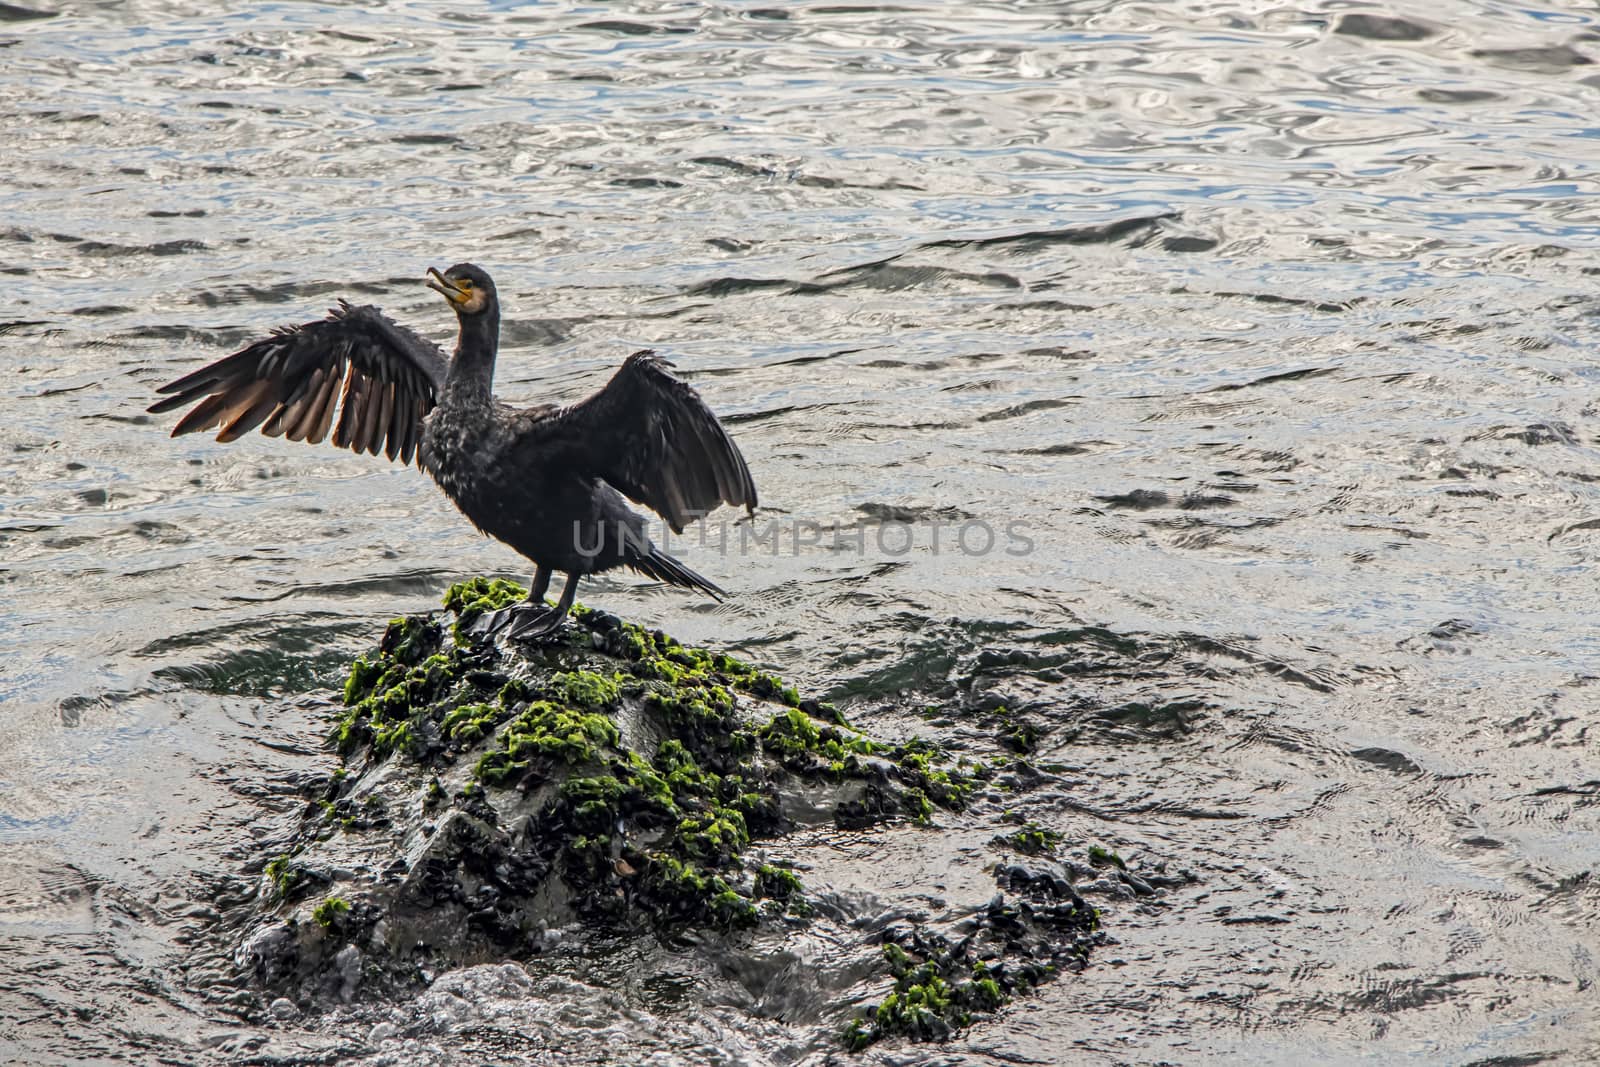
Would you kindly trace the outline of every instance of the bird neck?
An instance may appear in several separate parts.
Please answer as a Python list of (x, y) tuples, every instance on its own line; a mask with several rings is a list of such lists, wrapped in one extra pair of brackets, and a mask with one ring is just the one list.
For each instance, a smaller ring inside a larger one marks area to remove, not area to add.
[(460, 331), (457, 345), (448, 373), (447, 388), (459, 394), (481, 394), (485, 397), (490, 396), (499, 338), (499, 315), (497, 307), (478, 314), (460, 317)]

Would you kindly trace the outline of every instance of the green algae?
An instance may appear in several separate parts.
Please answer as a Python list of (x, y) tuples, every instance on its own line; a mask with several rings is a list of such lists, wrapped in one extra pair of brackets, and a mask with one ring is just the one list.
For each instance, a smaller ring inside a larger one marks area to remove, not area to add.
[(579, 670), (556, 674), (550, 679), (549, 687), (571, 706), (595, 710), (610, 706), (618, 700), (619, 686), (614, 678), (607, 678), (593, 671)]
[[(615, 744), (614, 728), (593, 713), (615, 704), (620, 692), (617, 679), (586, 670), (559, 672), (539, 690), (519, 679), (505, 679), (485, 669), (493, 660), (492, 650), (458, 640), (444, 648), (444, 629), (428, 619), (396, 619), (390, 624), (376, 658), (358, 657), (344, 687), (346, 710), (334, 732), (334, 741), (347, 759), (365, 744), (374, 760), (397, 752), (428, 762), (443, 747), (463, 748), (493, 734), (506, 723), (501, 753), (480, 764), (480, 772), (493, 776), (497, 784), (543, 757), (574, 764), (595, 757), (595, 745)], [(522, 595), (515, 583), (480, 578), (451, 587), (444, 601), (461, 613), (452, 631), (459, 634), (462, 619), (517, 601)]]
[(274, 888), (279, 899), (287, 899), (301, 880), (303, 871), (292, 864), (292, 857), (288, 855), (279, 855), (265, 865), (264, 872)]
[(886, 967), (894, 979), (893, 989), (881, 1002), (850, 1021), (841, 1038), (848, 1049), (856, 1052), (881, 1039), (897, 1036), (924, 1041), (940, 1041), (1067, 969), (1082, 970), (1090, 948), (1100, 938), (1098, 914), (1072, 892), (1065, 901), (1007, 903), (996, 899), (964, 925), (965, 935), (956, 940), (917, 929), (886, 931), (883, 952)]
[(685, 646), (662, 631), (650, 631), (631, 623), (614, 620), (616, 640), (607, 642), (607, 651), (631, 661), (630, 670), (636, 677), (663, 681), (676, 688), (687, 686), (697, 690), (714, 685), (796, 707), (801, 703), (797, 691), (731, 655)]
[(527, 705), (523, 711), (508, 723), (500, 737), (500, 747), (483, 755), (475, 768), (475, 775), (487, 784), (504, 785), (528, 771), (546, 763), (578, 764), (594, 762), (599, 756), (602, 746), (615, 747), (620, 739), (616, 726), (604, 715), (584, 712), (545, 700), (537, 700)]
[(1009, 834), (997, 835), (993, 840), (994, 844), (1028, 855), (1038, 856), (1051, 854), (1063, 839), (1059, 832), (1043, 828), (1031, 820)]
[(755, 887), (757, 896), (777, 900), (788, 900), (802, 892), (803, 887), (798, 877), (788, 869), (767, 864), (763, 864), (757, 868)]
[(952, 768), (939, 748), (921, 739), (900, 745), (888, 745), (870, 739), (849, 728), (819, 721), (798, 707), (792, 707), (774, 717), (758, 732), (765, 748), (791, 771), (833, 779), (894, 777), (903, 786), (899, 799), (879, 791), (850, 809), (851, 824), (860, 824), (902, 812), (918, 822), (928, 822), (937, 807), (959, 812), (967, 805), (976, 783), (991, 774), (984, 766), (960, 763)]
[(441, 654), (442, 628), (427, 618), (398, 618), (390, 621), (375, 659), (357, 658), (344, 686), (345, 711), (332, 736), (342, 755), (347, 756), (362, 744), (372, 745), (374, 757), (399, 750), (418, 754), (413, 727), (418, 711), (445, 697), (458, 685), (463, 667), (458, 648)]
[(976, 782), (986, 769), (978, 766), (968, 768), (961, 764), (954, 770), (938, 766), (935, 761), (940, 755), (936, 748), (922, 741), (913, 741), (894, 750), (901, 780), (907, 785), (906, 792), (910, 802), (916, 806), (916, 819), (926, 822), (935, 806), (958, 811), (966, 807)]
[(322, 902), (313, 910), (312, 917), (315, 922), (325, 928), (331, 927), (342, 920), (351, 910), (351, 905), (344, 899), (337, 897), (330, 897)]
[(440, 722), (440, 728), (443, 735), (451, 740), (464, 744), (471, 743), (493, 731), (504, 710), (504, 704), (498, 701), (494, 704), (480, 702), (463, 704), (449, 711)]
[(804, 919), (812, 914), (812, 907), (805, 898), (803, 883), (790, 869), (763, 863), (756, 868), (753, 889), (753, 897), (768, 901), (767, 911), (775, 915), (787, 914)]
[(677, 837), (687, 855), (700, 862), (717, 866), (729, 865), (740, 855), (749, 842), (749, 835), (743, 815), (734, 808), (711, 805), (704, 814), (687, 816), (678, 823)]
[[(766, 899), (785, 904), (790, 915), (808, 911), (794, 874), (762, 864), (752, 873), (745, 869), (743, 854), (755, 836), (781, 830), (777, 785), (762, 758), (812, 771), (831, 766), (830, 756), (856, 757), (892, 749), (829, 724), (818, 725), (796, 708), (785, 709), (761, 731), (722, 731), (720, 750), (706, 734), (692, 729), (700, 715), (719, 720), (732, 713), (732, 703), (718, 692), (729, 677), (709, 656), (692, 669), (709, 673), (708, 678), (679, 673), (679, 684), (705, 697), (643, 689), (644, 703), (685, 731), (661, 741), (649, 764), (635, 752), (613, 751), (600, 759), (606, 774), (567, 778), (556, 802), (570, 834), (558, 857), (570, 883), (587, 887), (580, 897), (580, 911), (618, 919), (617, 903), (630, 898), (659, 925), (704, 924), (728, 930), (756, 922), (755, 900)], [(652, 832), (649, 847), (620, 843), (613, 834), (625, 823)], [(921, 751), (913, 762), (925, 780), (940, 773)], [(964, 794), (953, 786), (935, 791), (946, 802)], [(687, 666), (688, 651), (673, 650), (675, 666)]]
[[(942, 1039), (947, 1036), (952, 1023), (963, 1026), (970, 1024), (970, 1013), (964, 1011), (952, 1012), (954, 999), (951, 987), (926, 964), (897, 984), (896, 990), (879, 1005), (874, 1014), (874, 1022), (881, 1031), (906, 1034), (916, 1039)], [(947, 1022), (947, 1017), (953, 1014), (954, 1018)]]
[(1088, 850), (1088, 856), (1091, 864), (1098, 866), (1110, 865), (1122, 871), (1127, 872), (1127, 864), (1120, 855), (1099, 845), (1091, 845)]
[(891, 747), (876, 743), (863, 736), (840, 728), (830, 723), (820, 725), (808, 714), (797, 706), (793, 706), (775, 716), (758, 732), (765, 748), (789, 769), (799, 772), (813, 772), (825, 769), (837, 776), (859, 768), (859, 757), (892, 751)]
[(844, 1044), (852, 1051), (858, 1051), (885, 1037), (903, 1034), (915, 1040), (946, 1040), (957, 1028), (970, 1025), (974, 1011), (991, 1011), (1005, 1000), (996, 980), (985, 973), (963, 984), (954, 985), (945, 977), (950, 968), (941, 965), (940, 960), (916, 959), (897, 943), (889, 942), (882, 947), (889, 971), (896, 979), (892, 993), (863, 1016), (852, 1019), (843, 1036)]
[(411, 750), (413, 746), (413, 737), (410, 723), (403, 721), (388, 721), (374, 724), (372, 734), (372, 743), (375, 752), (381, 754), (396, 751)]
[[(569, 885), (580, 886), (579, 908), (591, 916), (619, 920), (617, 890), (635, 898), (659, 926), (702, 923), (721, 928), (745, 927), (756, 919), (749, 890), (735, 885), (742, 871), (742, 854), (750, 839), (742, 784), (702, 770), (682, 743), (670, 738), (662, 744), (654, 767), (631, 752), (610, 758), (605, 775), (569, 778), (560, 788), (557, 810), (569, 829), (568, 841), (557, 857)], [(617, 826), (627, 824), (662, 832), (651, 847), (642, 848), (613, 840)], [(756, 812), (766, 811), (767, 798), (763, 796)]]

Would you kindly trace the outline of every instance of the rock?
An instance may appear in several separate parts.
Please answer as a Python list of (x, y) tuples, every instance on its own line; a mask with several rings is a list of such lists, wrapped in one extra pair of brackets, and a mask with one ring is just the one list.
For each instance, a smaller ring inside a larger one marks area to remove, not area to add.
[[(266, 863), (256, 898), (222, 918), (237, 938), (232, 961), (272, 1005), (332, 1007), (355, 1000), (418, 997), (443, 1027), (470, 1017), (474, 1001), (465, 981), (529, 982), (511, 962), (567, 950), (566, 941), (590, 929), (609, 937), (656, 937), (682, 945), (828, 921), (863, 945), (879, 944), (896, 990), (846, 1035), (857, 1046), (891, 1033), (935, 1040), (1065, 969), (1081, 966), (1097, 926), (1062, 866), (1042, 858), (1000, 866), (1000, 886), (1020, 899), (927, 909), (912, 900), (889, 906), (809, 890), (792, 866), (751, 856), (752, 842), (776, 843), (797, 830), (864, 836), (889, 824), (929, 824), (936, 811), (959, 811), (992, 775), (980, 766), (952, 762), (929, 743), (887, 744), (849, 728), (831, 705), (801, 700), (794, 688), (730, 656), (684, 646), (668, 635), (576, 606), (570, 623), (550, 644), (502, 648), (484, 639), (482, 620), (525, 596), (515, 583), (477, 579), (449, 590), (446, 615), (394, 619), (375, 653), (353, 663), (331, 739), (343, 760), (302, 815), (286, 851)], [(812, 999), (824, 985), (761, 992), (773, 1004)], [(380, 1022), (368, 1032), (373, 1044), (397, 1034)], [(1035, 830), (1026, 840), (1048, 849), (1055, 841)], [(749, 981), (775, 981), (758, 968)]]
[(960, 808), (971, 790), (971, 775), (942, 763), (927, 745), (884, 745), (834, 721), (831, 705), (807, 704), (826, 721), (802, 711), (795, 690), (733, 657), (684, 647), (668, 635), (577, 607), (573, 624), (552, 644), (502, 649), (482, 640), (478, 622), (524, 595), (512, 582), (476, 580), (453, 588), (445, 600), (456, 618), (412, 617), (392, 621), (376, 655), (356, 660), (344, 690), (345, 710), (332, 736), (345, 762), (304, 817), (290, 852), (272, 859), (239, 960), (270, 993), (338, 999), (424, 985), (423, 972), (527, 956), (553, 946), (572, 921), (637, 932), (744, 928), (806, 908), (795, 876), (744, 860), (749, 843), (803, 825), (868, 826), (903, 817), (926, 820), (936, 807)]
[(1065, 869), (1059, 864), (1046, 860), (1034, 860), (1027, 863), (1000, 864), (996, 868), (996, 880), (1003, 888), (1030, 896), (1051, 899), (1065, 899), (1081, 902)]

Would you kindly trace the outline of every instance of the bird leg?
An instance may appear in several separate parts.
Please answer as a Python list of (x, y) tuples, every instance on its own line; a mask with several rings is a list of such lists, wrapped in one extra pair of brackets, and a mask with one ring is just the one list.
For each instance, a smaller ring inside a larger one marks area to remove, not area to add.
[(541, 564), (537, 566), (536, 572), (531, 580), (528, 594), (526, 599), (529, 603), (540, 607), (544, 607), (544, 599), (548, 589), (552, 573), (550, 568)]
[[(575, 598), (579, 577), (578, 573), (569, 573), (567, 581), (559, 600), (553, 608), (542, 607), (525, 613), (527, 605), (520, 605), (514, 610), (519, 612), (504, 636), (509, 640), (527, 640), (545, 637), (558, 631), (571, 608)], [(545, 584), (548, 585), (548, 573), (541, 567), (541, 572), (545, 573)]]

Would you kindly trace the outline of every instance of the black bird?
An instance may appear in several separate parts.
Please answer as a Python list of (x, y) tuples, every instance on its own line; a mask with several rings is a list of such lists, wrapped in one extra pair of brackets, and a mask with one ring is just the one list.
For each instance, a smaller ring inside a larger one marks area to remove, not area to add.
[[(442, 272), (430, 268), (427, 285), (445, 296), (457, 313), (460, 331), (453, 357), (372, 306), (339, 305), (324, 319), (286, 328), (158, 389), (168, 396), (148, 409), (157, 414), (194, 404), (173, 429), (173, 436), (221, 427), (217, 440), (230, 443), (259, 426), (264, 434), (319, 444), (332, 428), (332, 445), (419, 464), (479, 530), (509, 545), (536, 565), (527, 602), (501, 614), (491, 626), (514, 638), (540, 637), (558, 630), (573, 602), (580, 576), (625, 566), (667, 583), (700, 590), (719, 600), (724, 591), (656, 547), (646, 534), (644, 518), (626, 505), (623, 494), (659, 513), (674, 532), (723, 503), (755, 510), (757, 492), (740, 451), (693, 388), (669, 372), (670, 364), (647, 350), (631, 354), (603, 390), (564, 409), (545, 405), (518, 410), (493, 398), (492, 381), (499, 340), (499, 304), (493, 280), (482, 268), (465, 262)], [(554, 569), (569, 575), (558, 604), (550, 609), (544, 599)]]

